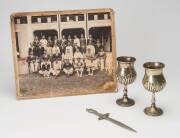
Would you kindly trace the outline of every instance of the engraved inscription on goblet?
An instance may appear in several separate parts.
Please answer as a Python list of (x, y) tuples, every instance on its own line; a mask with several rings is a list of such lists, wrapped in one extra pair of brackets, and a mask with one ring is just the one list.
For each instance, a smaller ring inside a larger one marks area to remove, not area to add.
[(152, 101), (151, 106), (144, 109), (145, 114), (152, 116), (158, 116), (162, 114), (163, 114), (163, 113), (162, 109), (161, 109), (157, 107), (156, 108), (155, 99), (155, 93), (160, 92), (165, 87), (166, 83), (166, 81), (163, 74), (163, 69), (165, 66), (163, 63), (159, 62), (146, 62), (148, 63), (144, 63), (143, 66), (145, 69), (145, 74), (142, 82), (145, 89), (148, 91), (152, 92)]
[(118, 63), (116, 75), (117, 75), (117, 78), (119, 83), (124, 85), (124, 88), (123, 93), (124, 91), (123, 97), (117, 100), (116, 103), (121, 106), (128, 107), (134, 105), (134, 103), (135, 103), (133, 99), (128, 98), (127, 92), (128, 94), (127, 85), (128, 85), (134, 82), (136, 78), (137, 75), (135, 70), (134, 67), (134, 62), (137, 60), (133, 57), (121, 56), (122, 57), (118, 57), (117, 60)]

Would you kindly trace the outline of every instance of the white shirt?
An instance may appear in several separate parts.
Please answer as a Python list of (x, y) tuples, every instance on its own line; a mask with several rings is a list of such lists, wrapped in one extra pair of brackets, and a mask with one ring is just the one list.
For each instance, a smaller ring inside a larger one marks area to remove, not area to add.
[(60, 70), (61, 68), (61, 61), (56, 61), (58, 62), (54, 61), (53, 64), (53, 69), (56, 70)]
[(45, 50), (47, 47), (47, 43), (48, 43), (46, 39), (41, 39), (40, 42), (43, 48), (44, 46)]
[(59, 47), (55, 46), (52, 48), (52, 54), (58, 55), (59, 53), (60, 55), (60, 51)]
[(71, 46), (67, 46), (65, 49), (65, 54), (68, 59), (71, 58), (73, 58), (73, 47)]
[(76, 52), (75, 51), (74, 56), (75, 59), (80, 58), (81, 58), (82, 60), (83, 56), (81, 52)]

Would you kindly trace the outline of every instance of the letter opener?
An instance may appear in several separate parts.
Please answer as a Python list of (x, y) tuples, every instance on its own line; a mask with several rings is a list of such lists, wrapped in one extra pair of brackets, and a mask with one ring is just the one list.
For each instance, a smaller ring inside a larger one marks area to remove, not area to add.
[(104, 119), (111, 122), (112, 123), (117, 125), (125, 129), (129, 130), (133, 132), (138, 132), (136, 130), (130, 127), (125, 124), (114, 119), (109, 117), (110, 114), (108, 113), (102, 114), (97, 111), (93, 109), (86, 109), (86, 111), (95, 115), (99, 117), (98, 120), (103, 120)]

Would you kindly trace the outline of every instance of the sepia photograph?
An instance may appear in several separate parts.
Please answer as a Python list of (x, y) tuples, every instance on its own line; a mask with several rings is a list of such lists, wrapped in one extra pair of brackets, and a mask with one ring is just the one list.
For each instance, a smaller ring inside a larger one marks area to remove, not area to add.
[(46, 97), (65, 96), (85, 94), (103, 93), (116, 92), (117, 86), (115, 72), (116, 63), (115, 56), (116, 58), (115, 45), (114, 12), (110, 9), (93, 9), (91, 10), (78, 10), (66, 11), (44, 12), (37, 12), (15, 13), (11, 15), (11, 21), (13, 45), (13, 51), (15, 67), (15, 74), (17, 93), (17, 99), (41, 98)]

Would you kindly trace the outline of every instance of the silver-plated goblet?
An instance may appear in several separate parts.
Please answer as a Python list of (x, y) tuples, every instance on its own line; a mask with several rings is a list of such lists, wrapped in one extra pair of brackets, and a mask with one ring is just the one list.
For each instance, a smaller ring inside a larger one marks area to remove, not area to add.
[(159, 92), (160, 91), (165, 87), (166, 83), (166, 81), (163, 74), (163, 69), (165, 66), (163, 63), (159, 62), (147, 62), (143, 64), (143, 66), (145, 69), (145, 74), (142, 82), (145, 89), (151, 92), (152, 92), (152, 101), (151, 106), (144, 109), (144, 113), (150, 116), (159, 116), (164, 113), (163, 112), (161, 108), (156, 107), (155, 100), (155, 93)]
[(127, 94), (128, 93), (127, 86), (127, 85), (132, 84), (135, 80), (137, 75), (134, 67), (134, 63), (136, 60), (136, 58), (132, 57), (124, 56), (120, 56), (122, 57), (118, 57), (117, 60), (118, 63), (116, 75), (117, 75), (117, 78), (119, 83), (124, 85), (124, 88), (123, 93), (124, 91), (123, 97), (117, 100), (116, 103), (121, 106), (127, 107), (131, 106), (135, 104), (134, 100), (129, 98)]

